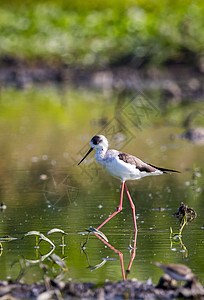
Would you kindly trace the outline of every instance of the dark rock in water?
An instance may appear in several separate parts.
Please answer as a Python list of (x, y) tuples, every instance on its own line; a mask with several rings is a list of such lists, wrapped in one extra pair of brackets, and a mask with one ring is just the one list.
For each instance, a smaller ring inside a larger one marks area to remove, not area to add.
[(187, 216), (187, 222), (191, 222), (193, 219), (197, 217), (197, 214), (194, 209), (190, 208), (182, 202), (181, 202), (180, 206), (178, 210), (173, 215), (181, 219), (182, 220), (184, 216)]
[(67, 284), (66, 284), (63, 290), (64, 293), (69, 296), (79, 298), (89, 298), (93, 297), (93, 292), (94, 284), (92, 283), (75, 283), (71, 282)]
[(203, 143), (204, 145), (204, 128), (202, 127), (196, 127), (198, 128), (193, 128), (189, 129), (184, 133), (183, 133), (181, 137), (185, 139), (187, 139), (194, 142), (194, 143), (202, 145)]
[(168, 274), (164, 274), (160, 279), (158, 285), (157, 284), (156, 288), (166, 289), (168, 290), (172, 289), (175, 289), (176, 285), (176, 280), (172, 279)]
[(189, 298), (195, 298), (204, 299), (204, 289), (203, 287), (196, 278), (195, 279), (189, 282), (188, 282), (183, 286), (179, 288), (179, 295), (180, 297)]
[(204, 127), (193, 127), (192, 123), (193, 121), (196, 117), (200, 117), (203, 118), (203, 112), (199, 110), (195, 110), (197, 111), (193, 111), (189, 114), (187, 116), (183, 122), (182, 127), (184, 127), (185, 131), (181, 134), (177, 135), (172, 134), (170, 137), (172, 140), (177, 139), (185, 139), (190, 141), (194, 143), (199, 145), (203, 145), (204, 143)]

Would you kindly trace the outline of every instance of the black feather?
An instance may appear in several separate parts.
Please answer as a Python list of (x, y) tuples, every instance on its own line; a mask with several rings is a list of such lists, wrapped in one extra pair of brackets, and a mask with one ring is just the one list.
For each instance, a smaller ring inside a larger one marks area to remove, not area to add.
[(149, 163), (146, 164), (151, 165), (149, 166), (153, 167), (165, 173), (167, 173), (167, 174), (172, 172), (177, 173), (182, 173), (180, 171), (169, 169), (158, 167), (153, 165)]

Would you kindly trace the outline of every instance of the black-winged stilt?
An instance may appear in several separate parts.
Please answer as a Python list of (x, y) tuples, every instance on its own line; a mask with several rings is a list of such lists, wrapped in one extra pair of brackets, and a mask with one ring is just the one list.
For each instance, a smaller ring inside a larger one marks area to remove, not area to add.
[(121, 180), (122, 184), (121, 188), (120, 201), (119, 205), (116, 211), (105, 220), (97, 229), (98, 230), (105, 224), (113, 217), (122, 210), (123, 193), (125, 188), (133, 212), (134, 228), (137, 233), (137, 228), (135, 212), (135, 206), (125, 183), (126, 180), (136, 180), (146, 176), (156, 175), (160, 175), (164, 173), (175, 172), (179, 173), (179, 171), (163, 168), (157, 167), (151, 164), (144, 162), (138, 158), (132, 155), (128, 154), (115, 150), (108, 150), (108, 141), (105, 136), (101, 135), (96, 135), (91, 139), (90, 143), (91, 147), (84, 157), (81, 160), (78, 165), (85, 159), (92, 150), (96, 149), (95, 157), (96, 161), (102, 165), (111, 175)]

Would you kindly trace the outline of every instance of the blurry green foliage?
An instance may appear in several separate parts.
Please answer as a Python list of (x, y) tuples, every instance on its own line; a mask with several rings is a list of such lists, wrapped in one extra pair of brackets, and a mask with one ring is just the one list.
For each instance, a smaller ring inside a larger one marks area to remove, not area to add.
[(70, 65), (101, 66), (131, 62), (137, 66), (147, 62), (158, 65), (168, 60), (184, 61), (195, 54), (193, 57), (198, 64), (202, 64), (204, 44), (204, 36), (202, 32), (204, 25), (204, 3), (200, 1), (149, 1), (145, 0), (119, 1), (68, 1), (60, 0), (56, 3), (55, 1), (17, 1), (1, 1), (0, 12), (0, 56), (9, 55), (34, 59), (38, 58), (59, 60)]

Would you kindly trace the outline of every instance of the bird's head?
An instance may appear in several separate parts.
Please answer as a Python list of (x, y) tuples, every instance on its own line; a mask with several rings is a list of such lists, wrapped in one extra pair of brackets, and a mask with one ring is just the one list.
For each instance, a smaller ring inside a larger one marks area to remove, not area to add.
[(91, 151), (95, 149), (98, 150), (107, 150), (108, 148), (108, 141), (105, 136), (101, 135), (97, 135), (93, 137), (90, 142), (91, 148), (89, 150), (78, 164), (78, 165), (88, 156), (90, 152), (93, 152)]
[(101, 135), (97, 135), (93, 137), (90, 142), (91, 148), (99, 150), (107, 149), (108, 147), (108, 141), (105, 136)]

